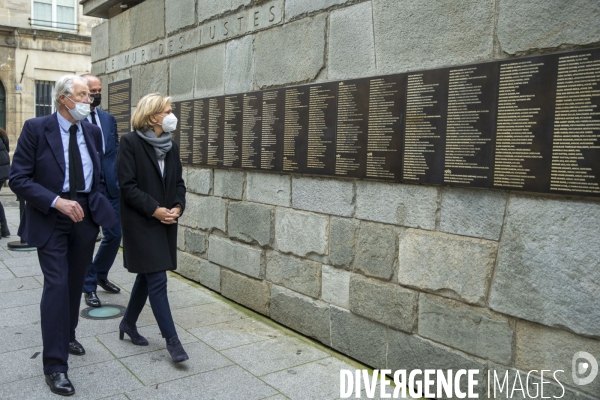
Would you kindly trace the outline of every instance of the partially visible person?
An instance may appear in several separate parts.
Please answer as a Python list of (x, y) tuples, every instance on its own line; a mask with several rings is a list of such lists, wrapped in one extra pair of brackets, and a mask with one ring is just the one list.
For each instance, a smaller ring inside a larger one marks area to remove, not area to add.
[(138, 103), (131, 120), (133, 131), (122, 137), (118, 157), (118, 178), (121, 190), (121, 221), (123, 233), (124, 266), (130, 272), (138, 274), (132, 289), (129, 303), (119, 327), (121, 340), (127, 334), (135, 345), (148, 345), (148, 341), (137, 332), (136, 323), (148, 297), (162, 336), (166, 339), (166, 347), (174, 362), (184, 361), (189, 358), (178, 338), (167, 297), (167, 270), (175, 270), (177, 266), (177, 221), (185, 207), (186, 188), (182, 176), (182, 167), (178, 145), (172, 139), (171, 132), (176, 129), (177, 119), (172, 112), (170, 98), (156, 93), (144, 96)]
[[(119, 141), (116, 120), (112, 115), (100, 109), (102, 85), (100, 81), (96, 76), (89, 74), (81, 75), (87, 82), (91, 97), (93, 101), (90, 105), (90, 114), (87, 118), (88, 122), (98, 126), (101, 130), (103, 142), (102, 149), (103, 154), (102, 163), (102, 170), (105, 181), (104, 195), (109, 200), (118, 218), (119, 214), (119, 200), (120, 194), (117, 179), (116, 161), (119, 145)], [(93, 261), (89, 266), (83, 289), (86, 304), (91, 307), (101, 307), (101, 302), (96, 293), (98, 285), (110, 293), (120, 293), (120, 288), (108, 280), (108, 273), (113, 264), (119, 249), (121, 238), (121, 226), (119, 222), (111, 228), (102, 228), (103, 238)]]
[(67, 375), (69, 354), (81, 356), (85, 354), (85, 349), (76, 339), (82, 288), (87, 268), (91, 262), (99, 226), (110, 228), (116, 224), (116, 214), (103, 194), (104, 186), (101, 170), (102, 142), (100, 129), (84, 120), (89, 113), (90, 98), (87, 82), (79, 76), (68, 75), (60, 78), (55, 84), (53, 99), (56, 112), (52, 115), (30, 119), (25, 122), (14, 154), (9, 176), (9, 184), (15, 194), (26, 201), (18, 233), (28, 244), (37, 248), (38, 257), (44, 280), (40, 309), (43, 347), (42, 359), (46, 383), (52, 392), (61, 395), (73, 395), (75, 390)]
[[(10, 166), (9, 145), (9, 141), (7, 133), (0, 127), (0, 188), (5, 184), (8, 178), (9, 174)], [(4, 207), (0, 201), (0, 235), (3, 237), (9, 237), (10, 233), (8, 225), (5, 214)]]

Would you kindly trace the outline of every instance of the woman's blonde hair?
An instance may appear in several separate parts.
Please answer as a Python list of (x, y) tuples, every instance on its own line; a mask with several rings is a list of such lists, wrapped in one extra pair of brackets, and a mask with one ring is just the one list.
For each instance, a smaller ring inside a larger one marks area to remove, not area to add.
[(155, 125), (150, 119), (151, 116), (162, 113), (167, 104), (171, 104), (171, 97), (164, 97), (158, 93), (153, 93), (147, 95), (140, 99), (132, 116), (131, 121), (132, 128), (135, 130), (146, 131)]

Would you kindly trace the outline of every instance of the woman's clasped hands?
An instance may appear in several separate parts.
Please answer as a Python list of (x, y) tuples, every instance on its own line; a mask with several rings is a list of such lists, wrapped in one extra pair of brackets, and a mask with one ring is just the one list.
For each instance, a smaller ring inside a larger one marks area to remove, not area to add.
[(158, 207), (152, 216), (158, 219), (161, 223), (166, 224), (176, 224), (179, 217), (181, 213), (181, 206), (176, 206), (175, 208), (169, 209), (165, 207)]

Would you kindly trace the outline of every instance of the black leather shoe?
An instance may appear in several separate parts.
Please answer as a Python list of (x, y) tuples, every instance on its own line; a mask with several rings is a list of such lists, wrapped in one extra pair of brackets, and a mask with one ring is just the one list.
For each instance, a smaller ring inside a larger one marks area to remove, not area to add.
[(102, 279), (97, 279), (97, 284), (101, 287), (106, 291), (112, 293), (118, 293), (120, 292), (120, 288), (112, 283), (107, 279), (106, 280)]
[(67, 375), (67, 373), (63, 372), (55, 372), (45, 376), (45, 380), (50, 389), (53, 393), (65, 396), (69, 396), (74, 394), (75, 390)]
[(101, 303), (98, 297), (97, 296), (96, 292), (91, 292), (87, 293), (84, 293), (85, 300), (86, 304), (90, 307), (101, 307)]
[(76, 340), (75, 340), (69, 343), (69, 354), (76, 355), (80, 356), (85, 354), (85, 350), (81, 343), (80, 343)]

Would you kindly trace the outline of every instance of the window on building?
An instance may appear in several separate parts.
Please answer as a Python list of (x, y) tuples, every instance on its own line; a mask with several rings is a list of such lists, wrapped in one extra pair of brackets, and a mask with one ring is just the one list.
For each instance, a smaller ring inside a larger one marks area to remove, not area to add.
[(33, 9), (31, 23), (32, 27), (46, 27), (54, 29), (77, 31), (77, 4), (75, 0), (33, 0)]
[(35, 117), (50, 115), (53, 111), (52, 90), (54, 86), (54, 82), (46, 81), (41, 81), (35, 80)]

